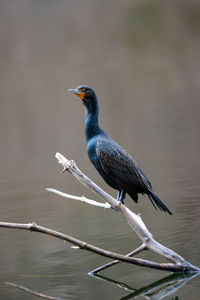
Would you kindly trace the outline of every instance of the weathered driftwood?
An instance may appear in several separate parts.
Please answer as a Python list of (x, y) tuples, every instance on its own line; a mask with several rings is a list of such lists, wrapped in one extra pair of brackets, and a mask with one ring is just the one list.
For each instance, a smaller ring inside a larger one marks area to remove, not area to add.
[[(24, 224), (16, 223), (0, 222), (0, 227), (30, 230), (31, 231), (39, 232), (53, 236), (69, 242), (77, 246), (81, 249), (87, 250), (106, 257), (116, 260), (118, 260), (108, 264), (112, 265), (118, 263), (119, 261), (133, 264), (145, 267), (174, 272), (200, 272), (200, 269), (186, 261), (185, 259), (170, 249), (157, 242), (149, 231), (139, 215), (134, 213), (124, 205), (108, 194), (99, 187), (79, 170), (74, 161), (69, 161), (62, 154), (57, 153), (56, 156), (59, 162), (64, 168), (63, 172), (66, 170), (76, 177), (81, 183), (90, 188), (104, 200), (109, 204), (103, 204), (103, 207), (109, 207), (109, 205), (123, 216), (142, 241), (142, 245), (132, 252), (126, 255), (123, 255), (102, 249), (86, 243), (68, 235), (41, 226), (35, 223)], [(166, 258), (171, 263), (159, 263), (139, 258), (129, 257), (136, 254), (146, 249), (151, 250)], [(85, 198), (68, 195), (71, 198), (80, 198), (78, 200), (84, 201), (95, 206), (95, 201)], [(105, 268), (105, 265), (93, 271), (94, 273)], [(50, 189), (51, 192), (56, 190)], [(59, 194), (63, 194), (60, 191)]]
[[(176, 265), (171, 263), (165, 263), (161, 264), (150, 261), (145, 259), (128, 257), (127, 256), (116, 253), (102, 249), (86, 243), (71, 236), (53, 230), (39, 225), (35, 223), (36, 222), (26, 224), (24, 223), (16, 223), (0, 222), (0, 227), (18, 229), (22, 229), (47, 234), (58, 238), (69, 242), (77, 246), (81, 249), (87, 250), (108, 258), (120, 260), (120, 261), (146, 267), (163, 270), (170, 271), (178, 272), (183, 270), (185, 271), (187, 270), (180, 265)], [(194, 268), (189, 270), (197, 271), (197, 270), (194, 266)]]
[(26, 224), (24, 223), (16, 223), (0, 222), (0, 227), (17, 229), (30, 230), (28, 231), (38, 232), (53, 236), (60, 239), (67, 241), (77, 246), (81, 249), (90, 251), (100, 255), (106, 257), (113, 259), (119, 260), (123, 262), (129, 263), (145, 267), (156, 269), (168, 271), (178, 272), (185, 271), (199, 271), (199, 269), (195, 267), (190, 264), (190, 268), (183, 267), (181, 264), (165, 263), (160, 264), (147, 260), (139, 258), (136, 258), (130, 257), (109, 251), (100, 248), (84, 242), (73, 237), (65, 234), (39, 225), (35, 223), (36, 222)]
[[(159, 254), (171, 262), (171, 264), (159, 264), (152, 262), (153, 264), (152, 266), (148, 265), (149, 268), (156, 264), (157, 268), (170, 271), (174, 271), (178, 269), (181, 271), (195, 271), (199, 272), (200, 269), (193, 265), (187, 261), (181, 256), (174, 251), (166, 247), (155, 240), (152, 235), (149, 231), (139, 215), (137, 215), (134, 213), (123, 204), (118, 201), (99, 187), (94, 182), (81, 172), (74, 161), (66, 159), (62, 154), (56, 152), (56, 157), (58, 161), (63, 167), (63, 172), (67, 170), (70, 173), (74, 176), (83, 184), (91, 189), (105, 201), (109, 203), (112, 207), (124, 217), (129, 225), (136, 233), (141, 240), (142, 244), (140, 251), (147, 249), (155, 252)], [(129, 258), (130, 254), (126, 257)], [(147, 266), (145, 263), (144, 266)]]

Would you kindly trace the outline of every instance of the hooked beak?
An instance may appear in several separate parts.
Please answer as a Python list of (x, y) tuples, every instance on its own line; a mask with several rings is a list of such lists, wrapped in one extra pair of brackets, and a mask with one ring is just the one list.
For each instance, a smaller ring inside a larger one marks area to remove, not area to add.
[(81, 98), (82, 101), (85, 96), (85, 92), (82, 91), (77, 89), (69, 89), (68, 92), (69, 92), (76, 95), (80, 98)]

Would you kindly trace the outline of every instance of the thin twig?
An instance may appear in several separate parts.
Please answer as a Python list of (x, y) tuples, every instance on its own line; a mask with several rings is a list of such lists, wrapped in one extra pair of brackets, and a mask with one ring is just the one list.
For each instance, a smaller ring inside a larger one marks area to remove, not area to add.
[[(88, 273), (90, 275), (92, 275), (106, 269), (119, 263), (121, 263), (121, 261), (117, 260), (115, 260), (103, 265), (93, 270)], [(131, 252), (126, 255), (127, 257), (131, 257), (141, 252), (146, 249), (146, 247), (143, 243), (141, 246)]]
[(76, 196), (61, 192), (61, 191), (51, 188), (46, 188), (47, 191), (60, 195), (60, 196), (74, 200), (81, 201), (82, 203), (86, 203), (91, 205), (99, 207), (106, 208), (106, 209), (111, 208), (111, 205), (106, 202), (107, 203), (101, 203), (91, 199), (89, 199), (84, 196)]

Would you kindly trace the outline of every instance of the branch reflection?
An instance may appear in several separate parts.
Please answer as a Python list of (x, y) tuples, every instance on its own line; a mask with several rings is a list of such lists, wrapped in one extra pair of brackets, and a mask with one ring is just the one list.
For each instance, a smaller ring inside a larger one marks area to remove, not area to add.
[[(139, 295), (140, 297), (144, 297), (144, 299), (153, 300), (160, 300), (168, 296), (172, 295), (176, 292), (184, 285), (193, 278), (199, 275), (198, 273), (191, 273), (185, 274), (179, 273), (175, 273), (171, 275), (157, 281), (147, 286), (137, 289), (133, 288), (126, 284), (98, 274), (93, 273), (89, 273), (89, 275), (98, 279), (103, 280), (121, 288), (128, 291), (132, 291), (130, 294), (124, 297), (120, 298), (120, 300), (136, 299)], [(171, 299), (174, 300), (179, 300), (178, 296), (174, 296), (176, 297)]]

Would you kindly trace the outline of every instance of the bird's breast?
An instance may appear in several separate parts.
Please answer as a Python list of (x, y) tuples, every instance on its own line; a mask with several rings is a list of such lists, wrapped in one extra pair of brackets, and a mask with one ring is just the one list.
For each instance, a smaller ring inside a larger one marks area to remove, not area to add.
[(96, 168), (97, 168), (99, 163), (98, 160), (96, 152), (96, 142), (95, 138), (91, 138), (93, 139), (90, 139), (90, 141), (88, 141), (87, 145), (87, 149), (88, 155), (91, 161)]

